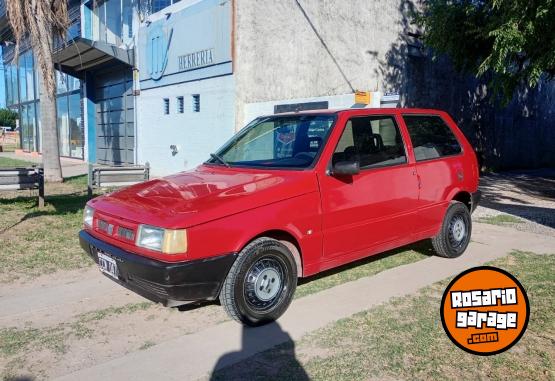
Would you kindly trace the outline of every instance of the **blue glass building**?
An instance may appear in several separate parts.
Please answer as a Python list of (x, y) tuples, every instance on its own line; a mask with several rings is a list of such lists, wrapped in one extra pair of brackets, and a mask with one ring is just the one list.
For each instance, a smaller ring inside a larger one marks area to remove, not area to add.
[[(108, 164), (135, 163), (135, 129), (132, 79), (134, 64), (134, 40), (142, 17), (162, 10), (180, 0), (148, 0), (144, 1), (124, 0), (85, 1), (69, 0), (68, 4), (71, 25), (68, 31), (67, 41), (56, 41), (56, 50), (54, 57), (57, 68), (57, 100), (58, 126), (61, 156)], [(0, 1), (0, 41), (3, 45), (2, 54), (7, 107), (19, 113), (21, 148), (26, 152), (41, 152), (41, 137), (38, 75), (33, 54), (28, 43), (23, 43), (17, 62), (15, 62), (14, 40), (6, 14), (5, 1)]]

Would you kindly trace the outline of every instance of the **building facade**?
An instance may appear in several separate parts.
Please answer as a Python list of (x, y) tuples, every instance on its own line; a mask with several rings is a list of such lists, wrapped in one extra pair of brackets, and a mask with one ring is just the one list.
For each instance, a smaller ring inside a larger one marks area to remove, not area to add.
[[(18, 112), (21, 142), (21, 148), (26, 152), (41, 152), (41, 146), (39, 96), (39, 83), (33, 53), (24, 42), (18, 60), (14, 62), (15, 54), (13, 40), (7, 24), (4, 2), (0, 2), (0, 37), (3, 43), (2, 56), (4, 67), (5, 95), (6, 107)], [(57, 91), (58, 129), (60, 141), (60, 152), (61, 156), (84, 159), (84, 127), (82, 123), (81, 106), (81, 80), (57, 70)], [(78, 15), (79, 2), (70, 2), (72, 25), (68, 32), (69, 39), (76, 35), (79, 19)]]
[[(484, 164), (497, 168), (550, 166), (555, 164), (554, 140), (555, 88), (547, 83), (534, 90), (524, 89), (507, 108), (495, 107), (489, 103), (482, 83), (455, 73), (447, 60), (433, 61), (429, 52), (423, 48), (410, 21), (415, 5), (409, 0), (381, 0), (369, 2), (329, 0), (255, 0), (69, 0), (71, 24), (67, 41), (58, 44), (54, 57), (58, 70), (58, 127), (62, 155), (101, 164), (120, 165), (150, 163), (154, 175), (163, 175), (194, 167), (202, 162), (241, 127), (259, 115), (301, 109), (320, 108), (408, 106), (446, 109), (454, 116), (477, 149)], [(9, 29), (0, 1), (0, 38), (5, 45), (3, 55), (8, 107), (19, 111), (23, 150), (40, 152), (41, 146), (36, 68), (31, 50), (22, 49), (18, 63), (14, 61)], [(371, 94), (366, 102), (358, 103), (356, 90)], [(523, 142), (534, 143), (531, 151)]]
[(140, 26), (138, 33), (138, 76), (137, 91), (141, 93), (136, 99), (137, 111), (138, 161), (149, 162), (156, 173), (167, 174), (196, 166), (203, 161), (235, 132), (235, 84), (232, 53), (232, 1), (213, 0), (191, 1), (184, 0), (150, 16), (148, 22)]

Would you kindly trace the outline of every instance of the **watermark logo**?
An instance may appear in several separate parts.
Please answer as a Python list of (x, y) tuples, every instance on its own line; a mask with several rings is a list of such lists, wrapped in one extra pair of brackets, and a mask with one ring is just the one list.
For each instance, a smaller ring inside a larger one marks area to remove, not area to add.
[(470, 353), (480, 355), (492, 355), (500, 353), (508, 349), (518, 342), (526, 330), (530, 312), (529, 303), (525, 290), (516, 278), (506, 271), (493, 267), (484, 266), (470, 269), (458, 275), (445, 290), (441, 304), (441, 318), (444, 329), (450, 339), (460, 348)]

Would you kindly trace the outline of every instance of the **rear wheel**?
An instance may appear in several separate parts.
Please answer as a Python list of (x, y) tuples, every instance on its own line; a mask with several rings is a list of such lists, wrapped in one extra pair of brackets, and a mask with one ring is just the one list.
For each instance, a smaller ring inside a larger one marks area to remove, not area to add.
[(232, 267), (224, 283), (220, 296), (220, 301), (229, 316), (235, 320), (247, 325), (254, 326), (261, 325), (275, 320), (281, 316), (289, 306), (296, 288), (297, 280), (297, 271), (294, 257), (285, 245), (274, 239), (263, 237), (253, 241), (242, 250)]
[(438, 234), (432, 238), (432, 244), (437, 255), (449, 258), (454, 258), (460, 256), (466, 249), (470, 241), (472, 226), (470, 213), (468, 209), (463, 203), (456, 201), (452, 201), (447, 209), (442, 226)]

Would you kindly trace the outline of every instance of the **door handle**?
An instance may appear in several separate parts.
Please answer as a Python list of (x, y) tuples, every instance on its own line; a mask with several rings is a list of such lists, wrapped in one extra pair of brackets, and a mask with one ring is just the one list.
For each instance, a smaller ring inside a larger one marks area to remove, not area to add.
[(417, 183), (418, 189), (421, 189), (421, 179), (416, 170), (413, 170), (412, 174), (417, 177)]

